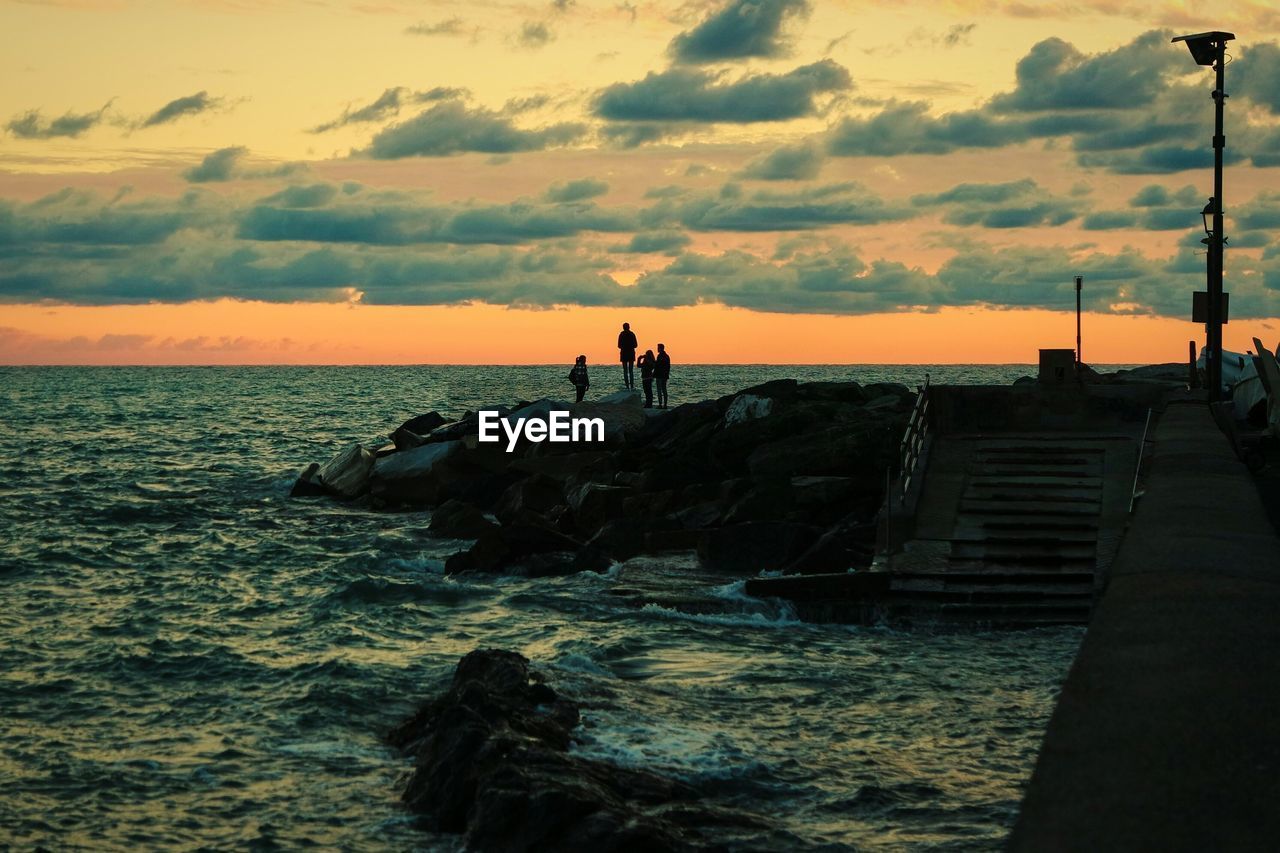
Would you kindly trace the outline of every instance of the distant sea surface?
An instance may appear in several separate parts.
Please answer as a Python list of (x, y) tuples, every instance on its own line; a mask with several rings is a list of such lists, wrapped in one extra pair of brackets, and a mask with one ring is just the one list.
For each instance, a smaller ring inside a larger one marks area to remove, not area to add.
[[(479, 646), (520, 650), (586, 709), (578, 751), (689, 778), (721, 802), (774, 816), (796, 835), (798, 847), (984, 849), (998, 846), (1011, 825), (1057, 691), (1083, 634), (1075, 629), (945, 635), (798, 623), (786, 609), (746, 598), (731, 577), (705, 590), (725, 611), (705, 616), (659, 603), (635, 609), (603, 595), (616, 578), (588, 573), (556, 579), (445, 577), (443, 559), (466, 544), (427, 538), (427, 512), (389, 513), (286, 495), (299, 469), (355, 441), (378, 446), (404, 418), (434, 409), (445, 414), (568, 392), (567, 367), (0, 368), (0, 848), (300, 847), (372, 850), (457, 850), (457, 839), (418, 832), (397, 798), (410, 764), (383, 744), (382, 735), (445, 682), (460, 656)], [(675, 366), (671, 403), (715, 397), (774, 378), (861, 381), (1004, 383), (1036, 371), (1030, 365)], [(619, 389), (618, 367), (593, 365), (593, 396)], [(679, 556), (658, 568), (679, 575)]]

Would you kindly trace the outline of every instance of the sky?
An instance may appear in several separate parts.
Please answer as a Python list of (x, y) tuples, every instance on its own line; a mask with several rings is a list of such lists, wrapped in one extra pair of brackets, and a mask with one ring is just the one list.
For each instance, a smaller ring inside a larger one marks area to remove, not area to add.
[(538, 363), (616, 360), (615, 333), (628, 320), (646, 349), (663, 340), (678, 362), (813, 363), (1035, 362), (1038, 348), (1075, 346), (1075, 275), (1084, 276), (1084, 360), (1099, 363), (1180, 361), (1204, 330), (1189, 322), (1192, 292), (1205, 286), (1202, 209), (1212, 188), (1212, 70), (1197, 65), (1172, 35), (1218, 29), (1234, 32), (1227, 70), (1226, 287), (1231, 297), (1227, 349), (1280, 342), (1280, 12), (1267, 0), (1210, 3), (1193, 0), (719, 0), (715, 2), (326, 0), (0, 0), (0, 316), (0, 364)]

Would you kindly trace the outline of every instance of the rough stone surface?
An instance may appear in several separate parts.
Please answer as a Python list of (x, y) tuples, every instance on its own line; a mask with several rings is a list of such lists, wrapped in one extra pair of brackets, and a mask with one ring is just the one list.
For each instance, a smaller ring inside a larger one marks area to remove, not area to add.
[(727, 427), (735, 424), (768, 416), (773, 410), (774, 402), (772, 398), (743, 393), (737, 396), (729, 406), (725, 413), (723, 421)]
[(428, 530), (433, 535), (442, 537), (464, 539), (475, 539), (492, 530), (497, 529), (497, 525), (488, 519), (481, 510), (472, 505), (456, 499), (450, 499), (442, 504), (432, 512)]
[(350, 444), (317, 470), (313, 478), (337, 497), (348, 500), (356, 498), (369, 490), (369, 483), (376, 456), (358, 444)]
[(750, 522), (707, 530), (698, 540), (697, 552), (700, 563), (710, 570), (741, 575), (754, 575), (762, 571), (778, 571), (810, 547), (823, 532), (821, 528), (790, 522)]
[(376, 460), (371, 476), (370, 491), (373, 496), (383, 502), (394, 503), (434, 504), (440, 502), (441, 480), (432, 473), (442, 462), (463, 450), (463, 443), (459, 440), (428, 444), (396, 453)]
[(625, 851), (694, 851), (750, 846), (773, 847), (783, 842), (765, 822), (752, 816), (707, 805), (693, 786), (643, 770), (620, 767), (571, 755), (569, 749), (580, 715), (575, 703), (560, 695), (519, 654), (493, 649), (470, 652), (457, 666), (450, 687), (391, 733), (390, 742), (414, 756), (415, 767), (402, 797), (432, 831), (461, 834), (466, 849), (478, 851), (577, 850), (610, 853)]

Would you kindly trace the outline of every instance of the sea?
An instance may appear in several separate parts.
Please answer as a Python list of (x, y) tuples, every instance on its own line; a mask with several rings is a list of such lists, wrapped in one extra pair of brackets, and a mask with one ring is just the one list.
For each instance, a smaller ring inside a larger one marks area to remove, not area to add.
[[(399, 800), (411, 761), (384, 744), (386, 732), (446, 684), (459, 657), (476, 648), (499, 647), (523, 653), (584, 711), (575, 752), (686, 778), (715, 802), (771, 816), (795, 839), (795, 850), (995, 850), (1009, 832), (1057, 693), (1081, 640), (1082, 629), (947, 633), (802, 623), (782, 604), (748, 598), (741, 577), (699, 578), (695, 559), (679, 555), (559, 578), (448, 577), (442, 561), (469, 543), (428, 537), (429, 511), (393, 512), (287, 495), (300, 469), (355, 441), (378, 447), (402, 420), (433, 409), (445, 414), (570, 392), (564, 366), (317, 367), (0, 367), (0, 849), (215, 849), (458, 850), (459, 838), (420, 831)], [(771, 379), (999, 383), (1035, 373), (1031, 365), (688, 365), (672, 371), (671, 404), (715, 397)], [(596, 367), (591, 396), (617, 391), (621, 377)], [(608, 593), (622, 582), (654, 592), (644, 605)], [(694, 588), (696, 594), (663, 598), (664, 582)]]

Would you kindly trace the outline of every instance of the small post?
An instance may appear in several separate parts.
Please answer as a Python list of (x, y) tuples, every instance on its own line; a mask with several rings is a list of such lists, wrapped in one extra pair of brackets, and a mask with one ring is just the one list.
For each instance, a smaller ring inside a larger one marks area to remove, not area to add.
[(1197, 359), (1196, 340), (1189, 340), (1189, 362), (1188, 389), (1195, 389), (1199, 387), (1199, 381), (1198, 372), (1196, 366)]
[(1082, 276), (1077, 275), (1075, 278), (1076, 302), (1076, 324), (1077, 328), (1076, 341), (1077, 345), (1076, 350), (1076, 361), (1077, 375), (1079, 373), (1082, 362), (1081, 327), (1081, 310)]

